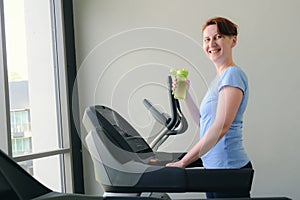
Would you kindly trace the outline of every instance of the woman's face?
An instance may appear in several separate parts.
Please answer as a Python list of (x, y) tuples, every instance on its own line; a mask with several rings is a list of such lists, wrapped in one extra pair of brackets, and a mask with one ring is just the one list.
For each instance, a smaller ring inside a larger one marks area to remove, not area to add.
[(228, 60), (232, 60), (232, 48), (235, 46), (236, 42), (236, 36), (228, 36), (222, 35), (218, 33), (217, 25), (209, 25), (204, 29), (203, 34), (203, 49), (210, 60), (217, 64), (218, 63), (222, 64), (223, 63), (227, 62)]

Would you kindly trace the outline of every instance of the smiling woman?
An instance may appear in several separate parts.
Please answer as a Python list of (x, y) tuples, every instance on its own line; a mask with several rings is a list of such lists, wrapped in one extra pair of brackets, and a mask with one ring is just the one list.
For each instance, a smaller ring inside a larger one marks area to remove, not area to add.
[(203, 48), (206, 54), (214, 63), (217, 69), (218, 74), (220, 74), (229, 66), (235, 66), (232, 57), (232, 53), (231, 49), (236, 45), (237, 41), (237, 25), (225, 18), (214, 18), (210, 19), (204, 24), (202, 29), (203, 37)]
[[(226, 18), (214, 18), (208, 20), (203, 27), (203, 48), (208, 58), (212, 61), (216, 68), (216, 77), (210, 85), (207, 92), (202, 101), (200, 108), (200, 114), (188, 90), (185, 102), (189, 110), (200, 122), (200, 141), (178, 162), (166, 164), (170, 166), (185, 167), (196, 160), (201, 157), (204, 167), (208, 169), (229, 169), (252, 168), (252, 165), (243, 147), (242, 140), (243, 115), (247, 106), (248, 96), (248, 84), (247, 77), (243, 71), (234, 64), (232, 56), (232, 48), (236, 45), (237, 37), (237, 26)], [(207, 198), (219, 198), (250, 197), (250, 192), (239, 193), (220, 192), (207, 192)]]

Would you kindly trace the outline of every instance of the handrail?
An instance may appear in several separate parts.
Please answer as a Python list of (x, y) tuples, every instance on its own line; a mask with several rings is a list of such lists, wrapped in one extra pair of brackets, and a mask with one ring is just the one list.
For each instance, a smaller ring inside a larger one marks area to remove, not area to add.
[(176, 124), (178, 119), (177, 112), (176, 100), (175, 99), (173, 94), (172, 93), (172, 77), (170, 76), (168, 76), (168, 84), (169, 96), (171, 112), (171, 116), (172, 116), (170, 121), (167, 125), (166, 127), (170, 130), (172, 130)]

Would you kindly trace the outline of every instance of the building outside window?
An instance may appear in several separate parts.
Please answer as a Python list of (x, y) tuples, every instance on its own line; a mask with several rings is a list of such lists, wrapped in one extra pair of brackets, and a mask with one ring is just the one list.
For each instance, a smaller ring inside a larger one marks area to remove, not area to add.
[[(10, 80), (9, 83), (10, 110), (11, 139), (12, 151), (13, 156), (19, 156), (28, 154), (32, 153), (32, 134), (31, 130), (30, 111), (29, 97), (28, 88), (28, 81), (14, 81)], [(32, 168), (32, 166), (23, 166), (26, 168)]]

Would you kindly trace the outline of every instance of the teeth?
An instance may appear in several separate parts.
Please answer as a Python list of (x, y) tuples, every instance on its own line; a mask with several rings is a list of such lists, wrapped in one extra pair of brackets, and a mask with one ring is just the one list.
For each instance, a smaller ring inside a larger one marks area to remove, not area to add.
[(216, 53), (220, 50), (211, 50), (210, 53)]

